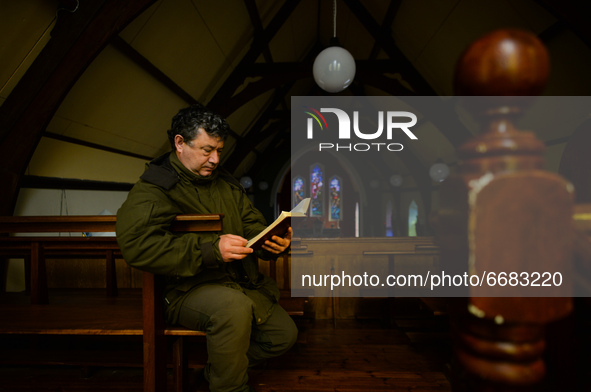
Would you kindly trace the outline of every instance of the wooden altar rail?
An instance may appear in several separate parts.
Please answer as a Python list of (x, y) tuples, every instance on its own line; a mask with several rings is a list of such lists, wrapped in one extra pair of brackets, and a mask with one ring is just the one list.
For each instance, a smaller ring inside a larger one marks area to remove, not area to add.
[[(34, 236), (8, 236), (0, 238), (0, 256), (24, 257), (30, 264), (30, 279), (31, 305), (0, 303), (0, 334), (83, 335), (142, 335), (144, 356), (144, 392), (166, 391), (166, 336), (176, 336), (173, 346), (174, 386), (176, 391), (183, 391), (183, 370), (186, 366), (183, 350), (182, 336), (203, 336), (205, 332), (189, 330), (181, 327), (165, 325), (162, 300), (163, 282), (151, 273), (143, 272), (143, 283), (141, 304), (116, 297), (117, 291), (114, 276), (114, 259), (121, 256), (115, 237), (49, 237), (46, 233), (59, 232), (84, 233), (115, 232), (116, 216), (58, 216), (0, 217), (0, 233), (6, 234), (23, 233), (39, 233)], [(106, 304), (80, 305), (79, 302), (52, 304), (48, 295), (45, 272), (45, 259), (62, 257), (101, 258), (106, 259), (107, 279), (107, 294), (114, 298)], [(219, 231), (222, 227), (222, 214), (206, 215), (179, 215), (170, 228), (174, 231)]]

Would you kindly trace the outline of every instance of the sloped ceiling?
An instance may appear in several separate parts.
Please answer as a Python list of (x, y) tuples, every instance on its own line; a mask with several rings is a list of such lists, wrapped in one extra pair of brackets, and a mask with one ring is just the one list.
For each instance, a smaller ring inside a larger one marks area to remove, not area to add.
[[(130, 23), (108, 39), (108, 43), (88, 65), (51, 116), (24, 173), (31, 176), (58, 177), (133, 183), (142, 172), (145, 161), (168, 150), (165, 132), (178, 109), (198, 100), (227, 117), (234, 135), (228, 140), (223, 163), (239, 177), (244, 174), (256, 177), (273, 155), (289, 159), (289, 109), (291, 96), (326, 94), (313, 82), (311, 70), (314, 58), (328, 43), (333, 34), (333, 2), (329, 0), (218, 0), (148, 0)], [(467, 45), (483, 34), (502, 27), (516, 27), (532, 31), (548, 46), (552, 61), (552, 73), (545, 95), (588, 95), (591, 90), (589, 32), (582, 16), (588, 10), (574, 1), (489, 0), (337, 0), (336, 29), (341, 45), (351, 52), (357, 63), (357, 74), (353, 85), (340, 95), (453, 95), (452, 84), (455, 62)], [(51, 37), (54, 26), (73, 26), (97, 17), (87, 12), (88, 2), (40, 0), (24, 2), (0, 2), (0, 13), (3, 17), (0, 51), (0, 103), (8, 102), (11, 93), (17, 96), (34, 84), (17, 84)], [(413, 169), (400, 160), (395, 170), (410, 178), (412, 185), (418, 168), (424, 171), (439, 157), (451, 165), (456, 161), (455, 148), (471, 133), (464, 128), (443, 132), (428, 124), (423, 131), (432, 142), (413, 149)], [(574, 129), (566, 127), (541, 134), (540, 138), (556, 150), (562, 147)], [(11, 130), (10, 114), (4, 105), (0, 108), (3, 144)], [(127, 5), (141, 1), (118, 1), (124, 14)], [(60, 30), (55, 37), (68, 33)]]

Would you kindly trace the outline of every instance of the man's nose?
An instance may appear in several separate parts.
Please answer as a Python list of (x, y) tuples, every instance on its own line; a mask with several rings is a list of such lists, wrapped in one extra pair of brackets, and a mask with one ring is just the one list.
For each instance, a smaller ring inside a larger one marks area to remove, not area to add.
[(214, 150), (210, 155), (209, 160), (210, 163), (218, 164), (220, 159), (220, 155), (218, 151)]

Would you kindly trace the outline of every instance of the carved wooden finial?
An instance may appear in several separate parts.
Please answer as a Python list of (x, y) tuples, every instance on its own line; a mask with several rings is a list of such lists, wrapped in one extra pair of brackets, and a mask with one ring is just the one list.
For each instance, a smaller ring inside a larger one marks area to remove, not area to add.
[[(535, 98), (544, 88), (549, 74), (549, 62), (547, 50), (534, 34), (516, 29), (504, 29), (488, 33), (468, 47), (457, 63), (454, 85), (457, 94), (464, 97), (461, 101), (463, 106), (471, 113), (480, 124), (483, 132), (480, 136), (464, 144), (458, 151), (459, 157), (467, 163), (463, 170), (472, 171), (471, 161), (478, 160), (477, 166), (483, 171), (502, 171), (509, 167), (516, 169), (533, 168), (542, 168), (545, 146), (530, 132), (521, 132), (516, 129), (515, 122), (532, 103)], [(521, 164), (516, 166), (513, 159), (518, 159)], [(495, 157), (504, 156), (500, 161)]]
[(535, 96), (541, 93), (546, 83), (549, 72), (549, 58), (546, 48), (535, 35), (525, 31), (514, 29), (504, 29), (491, 32), (469, 46), (463, 54), (457, 64), (454, 82), (454, 88), (456, 95), (505, 96)]

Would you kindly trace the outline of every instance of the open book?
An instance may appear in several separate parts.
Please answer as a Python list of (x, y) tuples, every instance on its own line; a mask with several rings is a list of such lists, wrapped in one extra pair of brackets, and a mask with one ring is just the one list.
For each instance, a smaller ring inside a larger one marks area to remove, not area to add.
[(281, 212), (277, 219), (264, 230), (256, 236), (248, 241), (246, 247), (251, 247), (256, 250), (261, 248), (265, 241), (276, 235), (282, 238), (291, 225), (291, 217), (305, 217), (310, 203), (310, 198), (305, 198), (289, 212), (285, 211)]

